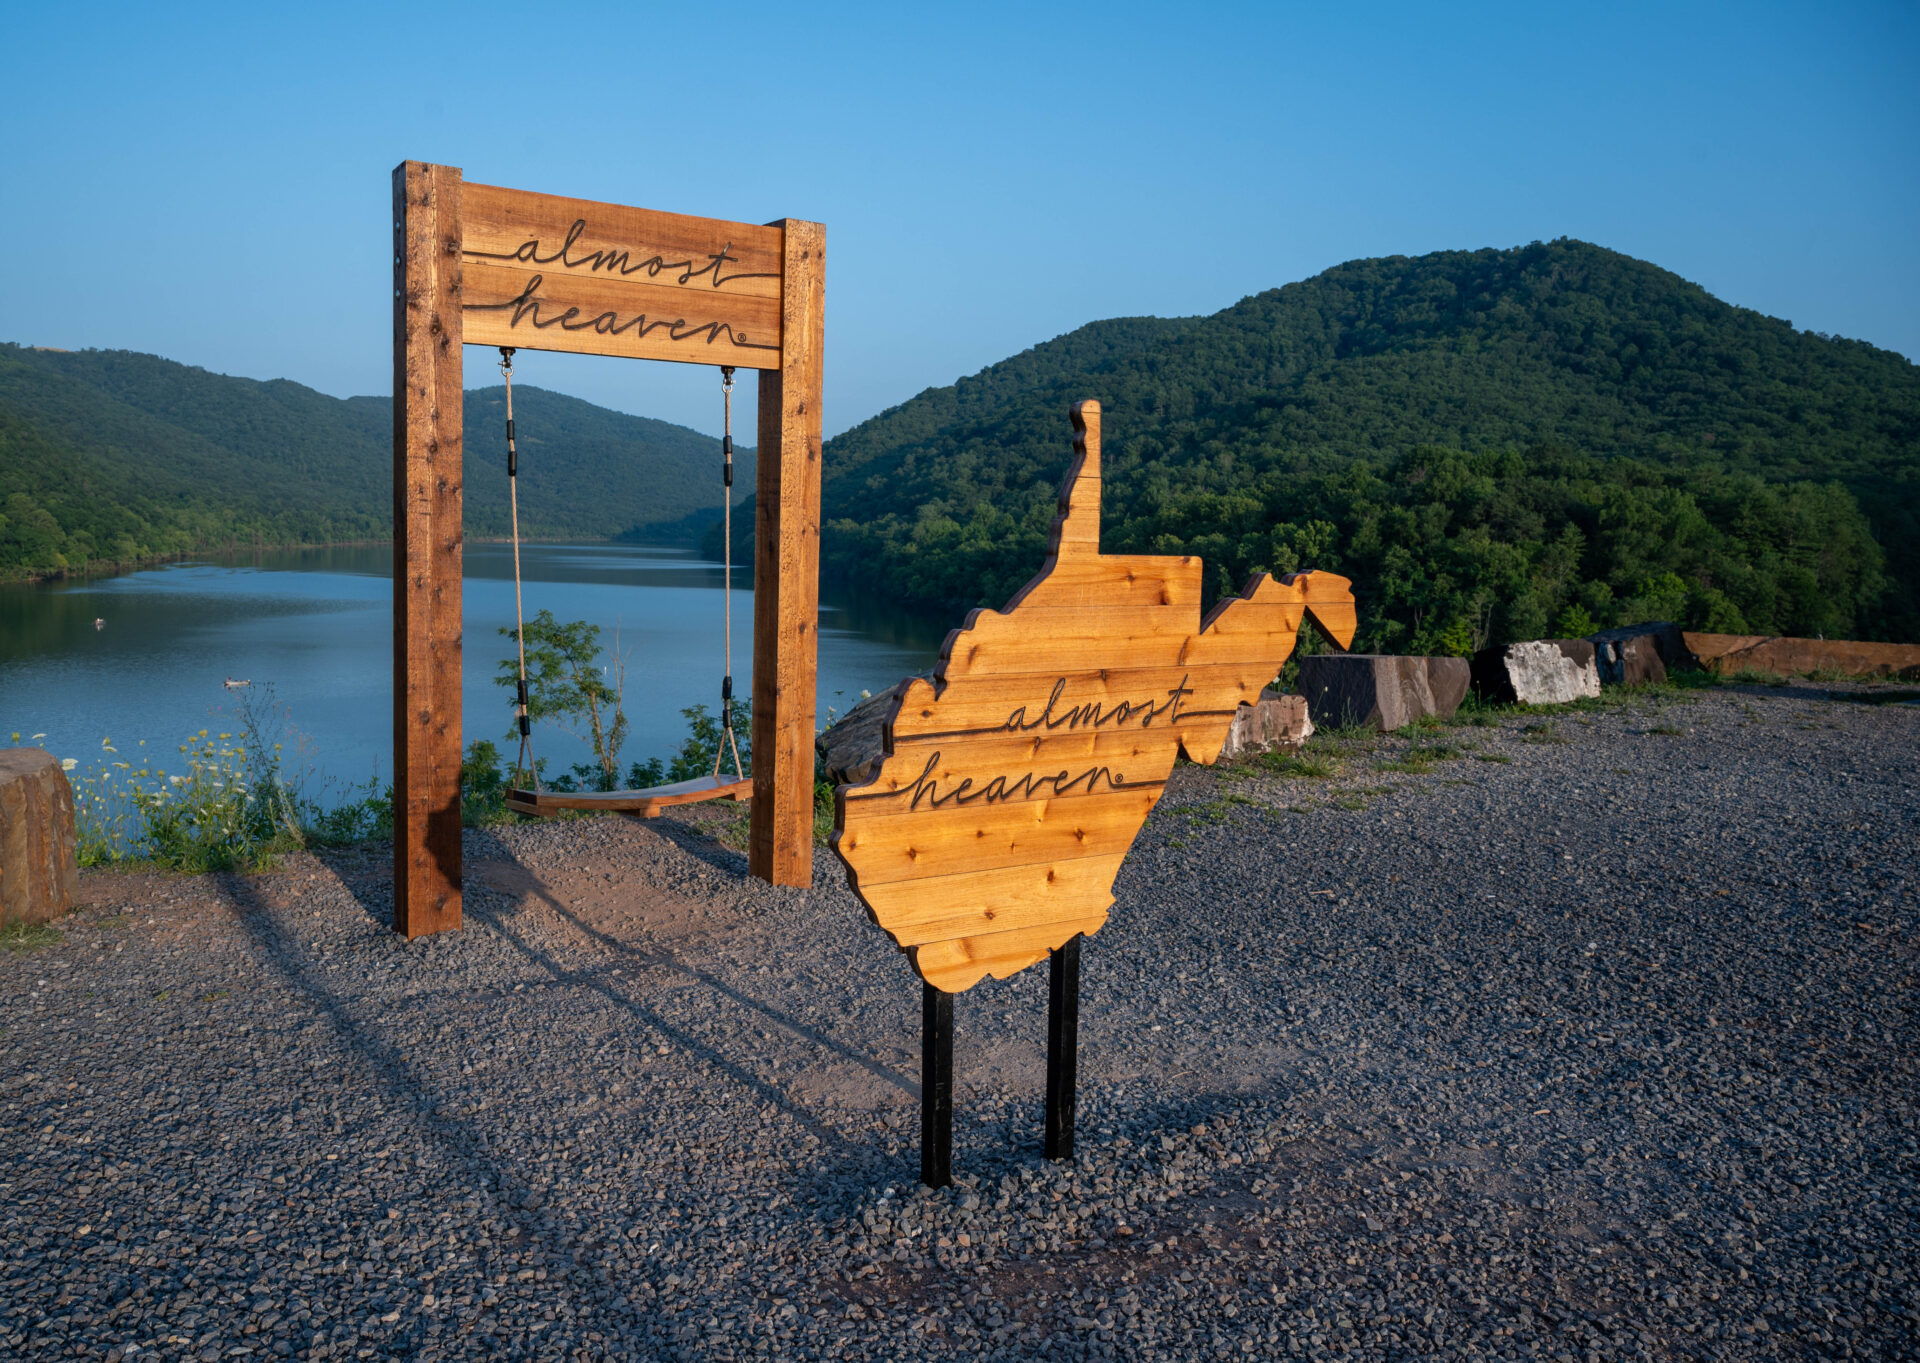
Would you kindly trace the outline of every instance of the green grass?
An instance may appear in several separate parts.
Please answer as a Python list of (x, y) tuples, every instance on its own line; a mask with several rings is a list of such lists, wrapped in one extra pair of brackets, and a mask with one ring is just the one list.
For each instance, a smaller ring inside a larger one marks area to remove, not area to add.
[[(72, 779), (81, 866), (138, 865), (191, 873), (226, 870), (258, 870), (271, 866), (280, 855), (303, 847), (349, 843), (390, 834), (392, 826), (391, 786), (382, 795), (371, 782), (329, 807), (304, 792), (302, 778), (283, 766), (284, 744), (272, 738), (282, 733), (298, 753), (306, 748), (267, 686), (243, 700), (235, 731), (216, 734), (203, 729), (178, 746), (181, 761), (170, 774), (142, 741), (123, 755), (110, 738), (102, 738), (97, 768)], [(79, 763), (70, 757), (62, 764), (71, 772)]]
[(1355, 788), (1335, 795), (1329, 802), (1331, 807), (1351, 812), (1363, 811), (1372, 801), (1392, 793), (1396, 788), (1392, 786)]
[(15, 923), (0, 929), (0, 948), (13, 953), (27, 953), (55, 946), (64, 940), (63, 932), (49, 923)]
[(1602, 712), (1652, 699), (1681, 704), (1692, 699), (1691, 693), (1721, 685), (1721, 680), (1708, 673), (1696, 671), (1672, 674), (1667, 681), (1626, 686), (1607, 684), (1598, 697), (1580, 697), (1563, 704), (1491, 703), (1470, 692), (1452, 718), (1432, 722), (1452, 727), (1493, 727), (1510, 718), (1576, 712)]
[(1569, 741), (1559, 733), (1555, 725), (1550, 720), (1524, 726), (1521, 732), (1522, 741), (1540, 744), (1563, 744)]
[(1911, 676), (1897, 677), (1886, 673), (1872, 672), (1852, 672), (1835, 668), (1819, 668), (1806, 674), (1808, 680), (1819, 682), (1833, 682), (1866, 685), (1883, 685), (1896, 680), (1914, 680)]
[(1264, 808), (1263, 802), (1235, 793), (1228, 793), (1214, 800), (1189, 806), (1183, 811), (1187, 816), (1189, 827), (1224, 824), (1229, 819), (1232, 805), (1240, 805)]
[(1461, 759), (1469, 755), (1467, 749), (1462, 745), (1429, 741), (1412, 745), (1398, 758), (1376, 763), (1377, 769), (1417, 774), (1429, 772), (1439, 763)]
[(1340, 775), (1345, 765), (1337, 756), (1304, 750), (1297, 753), (1272, 752), (1260, 755), (1255, 762), (1256, 769), (1261, 773), (1296, 779), (1328, 779)]
[[(748, 851), (751, 825), (751, 808), (749, 804), (720, 801), (707, 807), (719, 816), (701, 819), (699, 826), (719, 843), (736, 851)], [(835, 827), (835, 787), (831, 782), (815, 781), (812, 831), (815, 846), (829, 846)]]
[(815, 787), (813, 831), (814, 842), (818, 846), (828, 846), (835, 831), (836, 815), (836, 788), (833, 783), (816, 780)]
[(1308, 747), (1331, 748), (1341, 750), (1356, 748), (1363, 751), (1371, 750), (1380, 736), (1378, 731), (1366, 724), (1349, 724), (1345, 725), (1327, 725), (1317, 728), (1315, 734), (1308, 742)]
[(1676, 726), (1663, 724), (1650, 727), (1646, 731), (1649, 735), (1684, 736), (1686, 731)]
[(1731, 685), (1763, 685), (1775, 687), (1786, 687), (1791, 679), (1780, 674), (1748, 666), (1731, 673), (1715, 674), (1720, 684)]

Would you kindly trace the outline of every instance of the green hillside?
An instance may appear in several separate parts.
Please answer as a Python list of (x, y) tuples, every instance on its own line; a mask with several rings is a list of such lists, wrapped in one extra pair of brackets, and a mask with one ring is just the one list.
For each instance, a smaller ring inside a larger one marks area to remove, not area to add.
[(1068, 404), (1092, 396), (1106, 409), (1105, 549), (1203, 552), (1218, 585), (1258, 568), (1330, 567), (1355, 577), (1362, 604), (1362, 645), (1401, 650), (1445, 649), (1650, 613), (1674, 613), (1696, 627), (1920, 639), (1920, 367), (1863, 343), (1819, 336), (1721, 301), (1655, 265), (1565, 239), (1529, 247), (1355, 261), (1196, 320), (1125, 319), (1095, 323), (886, 412), (826, 443), (824, 568), (907, 601), (951, 610), (1001, 602), (1037, 568), (1069, 446)]
[[(237, 543), (302, 543), (387, 538), (391, 525), (391, 400), (385, 397), (333, 398), (289, 381), (236, 379), (135, 352), (57, 352), (0, 344), (0, 579), (120, 563)], [(523, 533), (536, 537), (587, 539), (695, 535), (720, 506), (718, 441), (685, 427), (614, 412), (546, 390), (520, 385), (515, 394)], [(501, 388), (466, 393), (466, 528), (476, 537), (506, 535), (508, 527)], [(753, 454), (740, 454), (736, 490), (752, 486)]]

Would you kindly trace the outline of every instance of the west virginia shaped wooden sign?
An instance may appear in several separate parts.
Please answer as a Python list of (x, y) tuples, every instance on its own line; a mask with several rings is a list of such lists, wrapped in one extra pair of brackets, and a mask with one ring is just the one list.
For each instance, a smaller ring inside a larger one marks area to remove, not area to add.
[(1003, 979), (1105, 922), (1120, 864), (1161, 793), (1179, 751), (1203, 765), (1215, 762), (1239, 703), (1255, 701), (1290, 655), (1305, 611), (1345, 648), (1357, 625), (1349, 580), (1323, 571), (1255, 577), (1201, 621), (1202, 560), (1195, 556), (1104, 556), (1099, 550), (1101, 484), (1099, 404), (1089, 400), (1074, 407), (1075, 451), (1043, 570), (1001, 611), (977, 610), (947, 639), (933, 683), (916, 678), (903, 688), (887, 733), (886, 755), (867, 783), (839, 789), (835, 849), (874, 921), (908, 953), (924, 982), (949, 993), (967, 990), (987, 974)]

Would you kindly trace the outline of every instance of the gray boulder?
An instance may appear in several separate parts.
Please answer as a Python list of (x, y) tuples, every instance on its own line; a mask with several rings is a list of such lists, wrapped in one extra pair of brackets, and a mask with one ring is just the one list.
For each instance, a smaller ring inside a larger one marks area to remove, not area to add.
[(1558, 649), (1563, 656), (1574, 663), (1576, 667), (1583, 670), (1596, 665), (1597, 650), (1593, 642), (1585, 638), (1553, 639), (1542, 641)]
[(71, 906), (78, 887), (77, 840), (73, 792), (59, 761), (44, 749), (31, 747), (0, 750), (0, 926), (43, 922), (64, 914)]
[(1298, 750), (1313, 735), (1314, 729), (1305, 697), (1265, 689), (1256, 703), (1239, 705), (1220, 754), (1223, 761), (1260, 752)]
[(1482, 650), (1475, 655), (1471, 666), (1474, 689), (1489, 701), (1535, 704), (1556, 704), (1601, 694), (1594, 647), (1586, 640), (1563, 641), (1526, 641)]
[(1430, 656), (1424, 659), (1433, 706), (1432, 713), (1442, 718), (1453, 717), (1471, 689), (1471, 666), (1467, 658)]
[(1424, 715), (1451, 716), (1466, 693), (1469, 670), (1462, 659), (1360, 654), (1323, 654), (1300, 658), (1300, 688), (1313, 723), (1320, 726), (1364, 725), (1386, 731), (1397, 729)]

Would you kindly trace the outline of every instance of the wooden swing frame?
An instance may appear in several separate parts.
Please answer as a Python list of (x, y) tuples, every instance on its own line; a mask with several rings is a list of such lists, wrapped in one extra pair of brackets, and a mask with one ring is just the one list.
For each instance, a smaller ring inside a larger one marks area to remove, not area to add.
[(394, 481), (395, 929), (411, 938), (461, 926), (461, 870), (463, 343), (757, 369), (760, 373), (754, 554), (753, 762), (749, 871), (777, 885), (811, 883), (817, 645), (825, 229), (797, 218), (756, 226), (465, 183), (460, 168), (408, 160), (394, 170)]

